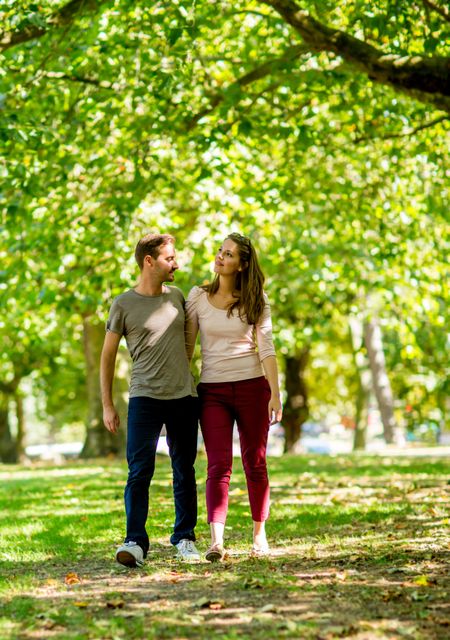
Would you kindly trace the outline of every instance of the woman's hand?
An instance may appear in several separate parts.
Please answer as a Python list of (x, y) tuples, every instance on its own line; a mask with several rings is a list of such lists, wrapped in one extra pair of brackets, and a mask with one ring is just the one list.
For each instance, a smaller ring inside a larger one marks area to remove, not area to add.
[(280, 422), (282, 417), (282, 407), (281, 400), (279, 395), (271, 395), (271, 397), (268, 406), (268, 410), (270, 425)]

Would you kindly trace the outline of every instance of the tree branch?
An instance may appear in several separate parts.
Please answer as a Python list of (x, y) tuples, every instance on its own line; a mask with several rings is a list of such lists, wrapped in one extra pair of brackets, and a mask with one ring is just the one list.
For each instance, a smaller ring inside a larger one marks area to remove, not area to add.
[(308, 51), (308, 48), (298, 45), (290, 47), (280, 58), (267, 61), (228, 85), (224, 91), (211, 97), (210, 101), (210, 105), (192, 117), (187, 123), (186, 128), (188, 131), (192, 130), (201, 119), (214, 111), (217, 106), (225, 100), (226, 92), (232, 90), (233, 87), (241, 88), (269, 75), (273, 72), (284, 67), (284, 65), (299, 57)]
[(124, 89), (124, 86), (117, 83), (112, 83), (93, 78), (86, 77), (74, 75), (69, 75), (62, 72), (55, 72), (45, 71), (47, 72), (42, 72), (42, 76), (47, 78), (59, 80), (65, 80), (71, 82), (75, 82), (95, 86), (102, 89), (112, 90), (116, 91)]
[(354, 144), (358, 144), (364, 141), (379, 139), (377, 140), (387, 140), (406, 137), (410, 137), (418, 132), (432, 127), (446, 120), (450, 120), (450, 116), (444, 115), (429, 122), (425, 123), (407, 131), (395, 134), (388, 134), (376, 137), (366, 136), (360, 137), (353, 140)]
[(41, 37), (45, 35), (52, 29), (71, 24), (79, 13), (83, 10), (87, 12), (95, 10), (100, 6), (100, 0), (71, 0), (69, 2), (51, 15), (47, 20), (47, 24), (45, 27), (34, 25), (29, 25), (14, 31), (6, 31), (0, 32), (0, 52), (4, 51), (15, 46)]
[(344, 32), (323, 24), (300, 9), (294, 0), (262, 0), (263, 3), (269, 5), (279, 13), (285, 21), (297, 31), (311, 51), (321, 51), (325, 50), (336, 53), (352, 66), (363, 72), (373, 81), (380, 84), (389, 85), (423, 102), (431, 102), (437, 107), (450, 113), (450, 58), (440, 57), (406, 56), (387, 54), (364, 42)]
[(422, 3), (431, 10), (436, 12), (448, 22), (450, 22), (450, 10), (446, 7), (440, 7), (430, 0), (422, 0)]
[[(70, 75), (64, 72), (52, 71), (39, 71), (33, 78), (33, 82), (40, 78), (48, 78), (58, 80), (73, 82), (95, 86), (102, 89), (113, 90), (123, 90), (125, 86), (101, 80), (95, 78), (91, 78), (74, 74)], [(18, 74), (23, 74), (23, 70), (15, 67), (7, 67), (8, 72)]]

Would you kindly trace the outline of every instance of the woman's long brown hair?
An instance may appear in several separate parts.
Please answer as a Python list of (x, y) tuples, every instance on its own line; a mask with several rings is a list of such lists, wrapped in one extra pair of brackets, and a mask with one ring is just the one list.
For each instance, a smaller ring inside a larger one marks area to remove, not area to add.
[[(257, 324), (261, 318), (265, 304), (263, 294), (264, 276), (259, 264), (255, 250), (249, 238), (236, 233), (231, 233), (226, 237), (237, 244), (241, 263), (243, 270), (237, 273), (235, 288), (232, 295), (236, 296), (236, 301), (230, 304), (228, 308), (227, 316), (230, 317), (237, 308), (241, 320), (245, 320), (248, 324)], [(219, 276), (217, 273), (214, 280), (209, 284), (202, 287), (208, 294), (212, 294), (216, 293), (219, 287)]]

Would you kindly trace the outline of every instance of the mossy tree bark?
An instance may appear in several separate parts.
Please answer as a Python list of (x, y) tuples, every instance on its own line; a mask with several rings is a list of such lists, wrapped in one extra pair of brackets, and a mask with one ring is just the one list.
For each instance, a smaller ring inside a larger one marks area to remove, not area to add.
[(9, 402), (12, 395), (0, 390), (0, 461), (3, 463), (16, 463), (18, 460), (17, 441), (11, 434), (9, 418)]
[(364, 346), (363, 335), (363, 329), (362, 322), (354, 316), (349, 318), (349, 331), (352, 350), (355, 367), (357, 389), (355, 407), (355, 428), (353, 446), (353, 450), (365, 450), (367, 442), (368, 412), (368, 405), (372, 387), (371, 374), (367, 357)]
[(283, 413), (283, 425), (285, 433), (285, 443), (284, 448), (285, 452), (292, 452), (301, 435), (301, 428), (303, 424), (307, 419), (309, 415), (308, 398), (308, 391), (305, 379), (305, 372), (310, 352), (309, 347), (305, 347), (293, 355), (285, 357), (285, 376), (286, 380), (285, 385), (287, 397)]
[(373, 387), (381, 417), (385, 441), (389, 444), (401, 444), (404, 440), (402, 431), (395, 418), (394, 413), (394, 399), (388, 374), (383, 346), (381, 329), (378, 318), (373, 315), (371, 319), (364, 322), (364, 342), (366, 347), (369, 364), (371, 370)]
[[(117, 435), (111, 434), (105, 427), (103, 423), (103, 409), (101, 400), (100, 381), (100, 359), (105, 333), (104, 323), (99, 322), (94, 316), (88, 316), (83, 319), (84, 339), (84, 350), (86, 362), (86, 373), (88, 404), (88, 412), (86, 424), (86, 437), (81, 456), (85, 458), (92, 457), (100, 457), (110, 455), (117, 455), (123, 451), (124, 433), (124, 423)], [(123, 407), (119, 406), (117, 410), (123, 411)]]

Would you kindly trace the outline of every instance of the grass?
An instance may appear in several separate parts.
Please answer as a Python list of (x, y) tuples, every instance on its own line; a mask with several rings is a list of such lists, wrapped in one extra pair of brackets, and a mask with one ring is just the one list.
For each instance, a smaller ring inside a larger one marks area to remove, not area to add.
[[(278, 638), (381, 640), (448, 638), (450, 633), (448, 562), (450, 553), (449, 516), (449, 463), (438, 459), (410, 458), (288, 456), (270, 460), (272, 506), (268, 529), (273, 555), (267, 559), (250, 559), (251, 523), (242, 470), (237, 460), (231, 488), (229, 518), (226, 531), (230, 556), (223, 564), (184, 564), (176, 560), (168, 540), (173, 520), (170, 465), (165, 457), (159, 457), (151, 490), (149, 532), (153, 548), (143, 570), (128, 570), (114, 563), (114, 550), (122, 540), (124, 527), (123, 496), (126, 468), (121, 461), (76, 462), (63, 466), (0, 467), (0, 639), (110, 640), (211, 638), (264, 640)], [(204, 502), (205, 459), (198, 456), (199, 501), (198, 547), (204, 551), (209, 544)]]

